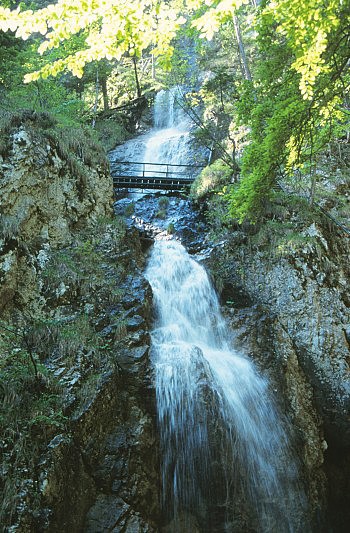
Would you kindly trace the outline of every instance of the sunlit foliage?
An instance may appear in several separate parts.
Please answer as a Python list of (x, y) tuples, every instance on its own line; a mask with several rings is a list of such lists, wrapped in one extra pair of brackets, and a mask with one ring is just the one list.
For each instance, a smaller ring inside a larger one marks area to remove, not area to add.
[(48, 53), (72, 37), (85, 32), (84, 46), (66, 57), (49, 62), (36, 72), (27, 74), (26, 81), (32, 81), (41, 77), (46, 78), (50, 75), (54, 76), (67, 69), (80, 78), (83, 74), (84, 65), (92, 61), (106, 59), (119, 59), (126, 54), (138, 57), (147, 47), (152, 47), (152, 53), (156, 56), (161, 55), (167, 57), (171, 52), (171, 40), (184, 19), (178, 16), (177, 11), (168, 4), (160, 1), (139, 0), (60, 0), (56, 3), (36, 11), (28, 10), (22, 11), (18, 7), (14, 12), (7, 8), (0, 8), (0, 30), (5, 31), (10, 30), (16, 32), (16, 36), (26, 40), (32, 35), (38, 33), (42, 35), (43, 39), (38, 49), (40, 54)]
[[(26, 82), (59, 75), (68, 71), (78, 78), (88, 79), (89, 70), (106, 82), (102, 75), (108, 62), (113, 62), (113, 71), (128, 98), (132, 99), (134, 92), (129, 81), (137, 71), (136, 62), (148, 55), (162, 62), (161, 82), (167, 84), (163, 73), (172, 66), (179, 74), (168, 78), (168, 85), (173, 79), (190, 80), (196, 91), (192, 101), (197, 99), (203, 125), (211, 135), (205, 135), (206, 146), (220, 141), (226, 156), (239, 159), (240, 175), (225, 191), (230, 216), (242, 220), (247, 217), (258, 218), (263, 212), (271, 191), (281, 177), (299, 172), (313, 180), (319, 155), (333, 135), (346, 135), (349, 103), (350, 19), (350, 4), (348, 0), (261, 0), (166, 0), (60, 0), (56, 3), (35, 11), (0, 7), (0, 30), (14, 32), (15, 36), (30, 41), (32, 47), (37, 46), (41, 58), (28, 60)], [(188, 57), (182, 48), (187, 39), (196, 44), (193, 49), (202, 70), (210, 74), (200, 91), (195, 77), (198, 71), (192, 68), (192, 77), (186, 75)], [(124, 95), (117, 94), (112, 100), (125, 102)], [(243, 133), (243, 143), (236, 140)], [(230, 168), (238, 168), (234, 160)], [(218, 151), (213, 155), (223, 158)]]

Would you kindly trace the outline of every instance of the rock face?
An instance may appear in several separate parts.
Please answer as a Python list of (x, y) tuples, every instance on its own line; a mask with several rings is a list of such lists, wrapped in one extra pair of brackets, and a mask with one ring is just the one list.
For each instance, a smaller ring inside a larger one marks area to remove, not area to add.
[(104, 168), (91, 168), (87, 171), (77, 172), (70, 168), (68, 162), (58, 155), (57, 148), (52, 141), (47, 140), (45, 145), (42, 139), (35, 138), (33, 131), (27, 130), (24, 127), (12, 135), (12, 149), (9, 156), (1, 165), (1, 180), (0, 185), (2, 210), (4, 215), (11, 216), (17, 219), (23, 239), (31, 239), (35, 235), (44, 239), (49, 239), (52, 245), (57, 244), (66, 244), (71, 238), (72, 233), (81, 227), (87, 225), (99, 217), (111, 214), (112, 186), (109, 174)]
[(78, 162), (64, 156), (51, 137), (42, 136), (24, 125), (11, 135), (9, 153), (0, 159), (0, 318), (13, 327), (15, 317), (20, 313), (24, 332), (34, 324), (50, 324), (42, 343), (36, 342), (35, 352), (45, 374), (44, 382), (62, 407), (58, 424), (40, 413), (35, 425), (18, 428), (23, 434), (27, 431), (32, 443), (21, 457), (21, 468), (16, 468), (18, 453), (12, 440), (0, 442), (0, 456), (3, 463), (0, 475), (0, 492), (6, 486), (11, 473), (14, 489), (9, 502), (4, 498), (0, 503), (4, 526), (23, 532), (45, 531), (102, 532), (107, 531), (152, 532), (159, 519), (158, 492), (158, 450), (155, 435), (154, 391), (151, 385), (149, 358), (149, 324), (151, 317), (151, 289), (142, 275), (143, 257), (137, 232), (131, 230), (126, 234), (124, 224), (113, 217), (111, 176), (103, 165), (92, 168), (82, 158)]
[[(295, 430), (301, 457), (305, 467), (305, 473), (315, 530), (321, 531), (331, 527), (341, 532), (348, 522), (347, 511), (349, 503), (344, 504), (345, 494), (339, 490), (349, 475), (349, 468), (345, 467), (350, 447), (350, 367), (349, 337), (350, 309), (348, 293), (350, 243), (336, 228), (323, 224), (312, 223), (302, 231), (298, 246), (257, 243), (241, 231), (235, 232), (207, 253), (207, 263), (218, 283), (218, 288), (236, 336), (236, 344), (255, 357), (261, 368), (268, 372), (280, 393)], [(329, 526), (325, 514), (327, 508), (327, 498)]]
[[(123, 304), (129, 311), (129, 322), (133, 324), (142, 318), (144, 330), (138, 329), (136, 336), (134, 325), (128, 332), (114, 356), (112, 368), (105, 369), (83, 404), (72, 412), (71, 435), (65, 438), (58, 436), (50, 443), (48, 452), (41, 468), (42, 505), (48, 510), (47, 517), (43, 530), (54, 531), (70, 530), (94, 533), (107, 531), (154, 532), (153, 524), (157, 523), (159, 510), (158, 479), (157, 465), (158, 461), (154, 421), (154, 395), (149, 376), (149, 340), (147, 332), (151, 294), (147, 281), (127, 279)], [(105, 334), (113, 337), (113, 328)]]
[(73, 234), (104, 216), (112, 214), (112, 182), (106, 167), (88, 168), (83, 163), (75, 166), (58, 154), (60, 148), (51, 138), (41, 138), (36, 130), (23, 126), (10, 136), (11, 147), (6, 158), (0, 157), (0, 310), (12, 305), (22, 307), (35, 297), (30, 291), (38, 268), (46, 260), (48, 249), (69, 244), (72, 240)]
[[(253, 236), (250, 231), (239, 230), (223, 236), (217, 244), (208, 246), (201, 219), (192, 214), (189, 204), (180, 199), (172, 199), (160, 206), (160, 198), (136, 201), (129, 218), (138, 229), (146, 249), (159, 234), (165, 234), (170, 222), (174, 223), (173, 232), (200, 261), (204, 262), (212, 276), (228, 319), (232, 327), (235, 346), (254, 358), (261, 371), (269, 376), (282, 411), (287, 414), (294, 431), (293, 439), (302, 465), (303, 480), (310, 506), (310, 518), (313, 531), (345, 531), (349, 520), (348, 511), (350, 504), (348, 500), (349, 458), (349, 328), (350, 309), (347, 289), (350, 275), (348, 260), (350, 249), (348, 239), (323, 219), (300, 228), (300, 233), (289, 241), (275, 242), (272, 234), (264, 240)], [(118, 209), (124, 214), (131, 200), (121, 200)], [(186, 227), (188, 220), (191, 225), (191, 232)]]
[[(304, 483), (309, 499), (314, 532), (345, 531), (349, 522), (350, 392), (350, 303), (348, 291), (350, 246), (347, 237), (325, 224), (311, 223), (303, 228), (298, 246), (256, 242), (244, 231), (235, 231), (207, 250), (202, 234), (204, 224), (183, 199), (154, 197), (135, 203), (125, 201), (119, 204), (120, 213), (129, 215), (129, 226), (136, 225), (139, 235), (130, 227), (121, 247), (115, 251), (115, 228), (109, 226), (94, 250), (86, 239), (92, 224), (111, 213), (112, 181), (104, 168), (78, 170), (63, 157), (52, 139), (41, 140), (24, 125), (11, 136), (11, 148), (6, 158), (0, 156), (0, 315), (6, 318), (15, 310), (44, 310), (50, 319), (75, 324), (76, 315), (88, 317), (98, 338), (98, 346), (72, 346), (68, 357), (48, 345), (43, 356), (45, 364), (64, 391), (63, 413), (67, 424), (58, 431), (50, 427), (48, 443), (31, 471), (24, 468), (18, 480), (16, 527), (20, 531), (145, 532), (157, 531), (160, 523), (158, 453), (154, 394), (149, 361), (151, 306), (151, 290), (141, 274), (144, 263), (139, 242), (145, 251), (156, 235), (175, 233), (194, 254), (208, 266), (235, 334), (234, 343), (254, 358), (261, 370), (269, 375), (282, 408), (290, 418), (295, 431), (294, 439), (304, 468)], [(91, 277), (74, 270), (60, 257), (55, 279), (43, 275), (55, 251), (62, 249), (65, 253), (73, 246), (85, 262), (92, 264)], [(81, 230), (85, 232), (85, 240), (77, 246), (76, 239)], [(93, 269), (94, 261), (102, 266), (97, 276)], [(115, 284), (122, 295), (112, 294)], [(102, 279), (110, 278), (108, 285)]]
[(195, 253), (203, 247), (203, 243), (205, 227), (202, 216), (194, 210), (189, 200), (184, 198), (180, 195), (176, 196), (170, 196), (157, 193), (138, 198), (135, 202), (128, 198), (118, 200), (115, 205), (116, 212), (126, 217), (130, 224), (138, 229), (145, 250), (149, 247), (155, 238), (164, 237), (168, 235), (176, 234), (176, 238), (180, 239), (183, 244), (187, 249), (189, 253)]
[[(314, 390), (314, 399), (324, 422), (327, 439), (341, 447), (350, 446), (350, 430), (348, 419), (350, 406), (349, 343), (349, 325), (350, 313), (347, 286), (350, 272), (347, 258), (350, 251), (348, 240), (335, 235), (331, 236), (313, 224), (305, 230), (305, 235), (312, 236), (312, 241), (308, 241), (299, 250), (289, 251), (285, 254), (270, 256), (267, 263), (265, 253), (257, 251), (253, 256), (246, 253), (242, 258), (240, 267), (245, 288), (253, 298), (269, 310), (269, 315), (275, 317), (277, 326), (276, 337), (287, 338), (298, 354), (298, 361)], [(234, 247), (234, 238), (229, 245)]]

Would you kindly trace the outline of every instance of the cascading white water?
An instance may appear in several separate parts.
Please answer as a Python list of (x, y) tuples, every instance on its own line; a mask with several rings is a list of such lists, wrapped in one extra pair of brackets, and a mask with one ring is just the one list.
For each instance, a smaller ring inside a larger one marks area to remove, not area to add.
[[(183, 514), (200, 514), (208, 498), (207, 491), (213, 475), (211, 462), (221, 463), (221, 470), (226, 473), (221, 483), (234, 484), (246, 497), (251, 511), (255, 516), (255, 527), (258, 531), (282, 533), (297, 530), (296, 522), (303, 513), (304, 503), (303, 493), (298, 485), (296, 465), (290, 450), (286, 431), (269, 393), (266, 380), (259, 375), (248, 359), (231, 349), (226, 325), (221, 315), (217, 298), (204, 269), (190, 257), (180, 243), (173, 241), (155, 241), (146, 274), (153, 290), (158, 319), (152, 335), (152, 357), (155, 373), (158, 415), (161, 445), (163, 505), (168, 516), (173, 519), (173, 530), (180, 533), (194, 531), (193, 526), (177, 522)], [(216, 443), (212, 443), (215, 427), (217, 432)], [(227, 498), (233, 494), (228, 487)], [(243, 531), (235, 528), (226, 531)], [(214, 531), (204, 528), (199, 531)]]
[[(227, 326), (221, 315), (217, 298), (204, 269), (192, 259), (176, 240), (155, 242), (146, 273), (153, 290), (157, 315), (157, 319), (152, 336), (152, 360), (155, 376), (159, 429), (162, 477), (162, 502), (167, 530), (176, 533), (209, 533), (257, 531), (261, 533), (289, 533), (293, 531), (309, 532), (309, 528), (302, 520), (305, 513), (305, 498), (297, 480), (297, 467), (290, 448), (288, 431), (272, 400), (267, 381), (257, 372), (252, 362), (231, 348)], [(189, 124), (181, 111), (176, 107), (175, 90), (157, 94), (154, 115), (154, 130), (124, 145), (124, 158), (155, 163), (192, 164), (189, 147)], [(248, 517), (248, 528), (240, 523), (241, 516)], [(216, 511), (219, 518), (210, 522)], [(156, 173), (156, 167), (148, 169)]]
[(181, 124), (186, 128), (188, 123), (185, 114), (179, 105), (177, 105), (177, 99), (180, 94), (181, 89), (178, 87), (174, 87), (169, 90), (162, 90), (157, 93), (154, 104), (154, 127), (158, 129), (173, 128), (173, 127), (180, 128)]
[[(164, 165), (194, 165), (194, 160), (190, 145), (191, 141), (189, 131), (192, 124), (176, 101), (181, 92), (179, 87), (175, 87), (168, 91), (163, 90), (156, 94), (154, 105), (154, 127), (147, 133), (130, 140), (110, 151), (110, 156), (112, 171), (114, 165), (126, 175), (139, 174), (145, 170), (147, 177), (164, 176), (167, 167)], [(122, 161), (130, 161), (137, 163), (123, 168)], [(140, 198), (143, 194), (137, 194), (134, 199)], [(144, 163), (155, 163), (155, 165), (149, 164), (142, 167)]]
[[(188, 119), (182, 110), (177, 104), (177, 93), (180, 89), (176, 87), (168, 91), (160, 91), (156, 96), (154, 106), (154, 128), (151, 135), (146, 144), (146, 149), (144, 155), (144, 161), (156, 163), (164, 163), (176, 165), (184, 165), (194, 163), (191, 159), (189, 147), (190, 139), (189, 132), (190, 124)], [(147, 166), (147, 170), (152, 170), (153, 175), (157, 171), (157, 167)]]

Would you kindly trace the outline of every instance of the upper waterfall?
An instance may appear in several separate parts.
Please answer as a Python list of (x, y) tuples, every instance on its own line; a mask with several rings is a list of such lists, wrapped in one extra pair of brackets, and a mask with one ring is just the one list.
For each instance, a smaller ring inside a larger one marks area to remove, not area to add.
[[(120, 168), (120, 162), (124, 161), (142, 163), (148, 163), (143, 170), (150, 176), (157, 176), (157, 172), (164, 172), (166, 167), (160, 168), (156, 165), (194, 165), (203, 160), (203, 150), (194, 149), (191, 134), (192, 123), (178, 102), (182, 95), (180, 87), (174, 87), (168, 90), (160, 90), (155, 97), (153, 108), (153, 128), (146, 133), (128, 141), (110, 152), (112, 175), (114, 164)], [(140, 172), (141, 165), (129, 166), (123, 172), (128, 175), (129, 171), (136, 174)]]
[(154, 104), (154, 128), (153, 133), (147, 141), (144, 159), (146, 162), (159, 163), (164, 163), (176, 165), (184, 165), (193, 163), (193, 154), (191, 151), (191, 144), (190, 131), (191, 123), (178, 102), (179, 88), (175, 87), (167, 91), (163, 90), (157, 93)]
[(186, 122), (186, 116), (178, 101), (178, 97), (180, 92), (180, 88), (174, 87), (168, 90), (162, 90), (157, 93), (154, 104), (154, 127), (160, 129), (178, 127), (181, 123)]

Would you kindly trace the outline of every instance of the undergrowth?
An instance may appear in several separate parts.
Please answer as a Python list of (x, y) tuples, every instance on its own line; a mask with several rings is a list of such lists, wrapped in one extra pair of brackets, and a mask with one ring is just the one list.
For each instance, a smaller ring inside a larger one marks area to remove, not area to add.
[(30, 110), (20, 110), (11, 112), (0, 108), (0, 155), (4, 158), (9, 155), (12, 146), (11, 135), (20, 128), (25, 128), (27, 132), (31, 133), (36, 142), (41, 139), (51, 145), (56, 150), (59, 157), (66, 162), (69, 168), (70, 172), (78, 178), (85, 179), (89, 168), (100, 168), (106, 173), (109, 168), (109, 163), (104, 149), (100, 142), (96, 133), (89, 127), (82, 125), (61, 125), (54, 116), (47, 112), (42, 111), (38, 112)]
[[(115, 346), (126, 333), (123, 310), (121, 303), (124, 293), (121, 286), (125, 277), (131, 270), (127, 255), (126, 230), (123, 221), (117, 218), (98, 220), (94, 228), (80, 232), (72, 246), (52, 252), (41, 273), (41, 290), (37, 301), (42, 303), (31, 310), (14, 311), (10, 317), (0, 322), (0, 459), (2, 467), (0, 474), (0, 490), (3, 495), (0, 505), (0, 523), (5, 527), (17, 522), (24, 496), (29, 509), (36, 511), (40, 505), (40, 495), (38, 491), (38, 461), (52, 438), (70, 429), (69, 419), (72, 409), (79, 410), (91, 397), (99, 383), (103, 372), (115, 364)], [(12, 221), (4, 220), (3, 233), (14, 233)], [(104, 330), (111, 320), (113, 324), (113, 337), (106, 337)], [(67, 387), (77, 387), (72, 406)], [(77, 386), (72, 377), (78, 376)]]
[[(53, 375), (39, 360), (37, 354), (29, 353), (26, 345), (30, 342), (27, 332), (13, 325), (1, 323), (0, 348), (1, 353), (0, 364), (0, 461), (2, 466), (0, 478), (0, 490), (3, 495), (0, 505), (0, 521), (2, 525), (10, 524), (16, 513), (19, 500), (19, 494), (24, 490), (23, 479), (30, 479), (31, 491), (34, 491), (34, 486), (36, 482), (36, 463), (43, 446), (56, 434), (64, 430), (67, 421), (62, 410), (62, 398), (60, 385)], [(31, 359), (35, 357), (35, 366)]]

